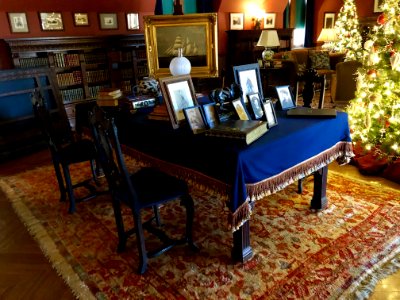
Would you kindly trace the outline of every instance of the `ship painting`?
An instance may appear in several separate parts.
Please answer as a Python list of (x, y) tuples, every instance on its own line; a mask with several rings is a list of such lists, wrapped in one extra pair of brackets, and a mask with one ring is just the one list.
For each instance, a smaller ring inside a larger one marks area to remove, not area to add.
[(186, 38), (182, 38), (182, 36), (178, 35), (175, 40), (174, 44), (169, 47), (164, 53), (168, 56), (176, 56), (178, 55), (178, 51), (181, 47), (182, 49), (182, 55), (187, 57), (188, 56), (194, 56), (198, 55), (198, 48), (196, 44), (196, 42), (192, 41), (187, 37)]
[(207, 65), (206, 36), (206, 30), (205, 26), (189, 26), (181, 27), (172, 26), (170, 27), (165, 27), (157, 29), (157, 45), (160, 68), (168, 68), (170, 62), (172, 58), (178, 56), (178, 49), (182, 47), (182, 55), (189, 59), (192, 66), (197, 66), (199, 67)]

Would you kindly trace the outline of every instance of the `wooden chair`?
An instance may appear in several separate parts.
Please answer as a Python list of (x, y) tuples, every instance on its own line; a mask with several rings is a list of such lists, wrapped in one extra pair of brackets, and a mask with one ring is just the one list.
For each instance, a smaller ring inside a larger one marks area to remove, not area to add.
[[(124, 251), (127, 240), (132, 234), (136, 233), (137, 245), (140, 259), (138, 271), (141, 275), (146, 271), (148, 258), (155, 257), (163, 253), (176, 245), (188, 243), (192, 250), (198, 250), (192, 239), (192, 229), (194, 213), (194, 205), (186, 183), (182, 180), (150, 167), (145, 167), (132, 174), (128, 172), (122, 152), (116, 127), (113, 120), (106, 118), (105, 112), (96, 106), (91, 113), (89, 118), (98, 154), (98, 158), (107, 180), (112, 197), (115, 219), (119, 238), (118, 251)], [(162, 203), (180, 199), (180, 204), (186, 207), (186, 231), (182, 239), (171, 239), (164, 231), (159, 228), (158, 215), (158, 208)], [(146, 251), (145, 242), (143, 228), (158, 237), (162, 244), (159, 248), (152, 251)], [(134, 219), (134, 228), (125, 230), (121, 212), (121, 204), (127, 205), (131, 209)], [(153, 209), (154, 216), (145, 222), (142, 221), (142, 211), (147, 208)]]
[[(69, 199), (69, 213), (74, 213), (76, 210), (76, 203), (83, 202), (97, 196), (96, 187), (90, 183), (94, 181), (97, 185), (97, 180), (95, 166), (96, 151), (93, 141), (86, 139), (76, 139), (73, 134), (69, 125), (68, 120), (62, 118), (58, 115), (54, 115), (51, 113), (39, 91), (37, 89), (32, 93), (31, 98), (35, 117), (44, 136), (48, 144), (50, 151), (58, 183), (61, 196), (59, 201), (65, 201), (67, 194)], [(73, 184), (70, 173), (70, 165), (86, 161), (90, 162), (91, 169), (93, 178), (89, 178), (77, 183)], [(85, 196), (77, 199), (74, 194), (74, 188), (84, 187), (90, 192)]]

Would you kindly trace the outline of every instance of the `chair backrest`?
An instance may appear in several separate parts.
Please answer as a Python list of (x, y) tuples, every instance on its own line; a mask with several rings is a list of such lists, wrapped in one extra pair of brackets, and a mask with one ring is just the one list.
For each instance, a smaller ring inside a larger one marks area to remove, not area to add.
[(57, 152), (60, 145), (70, 142), (72, 139), (72, 133), (68, 121), (63, 118), (57, 113), (52, 114), (48, 108), (46, 102), (37, 88), (31, 95), (31, 100), (36, 121), (45, 138), (48, 143), (51, 150)]
[(105, 113), (99, 106), (95, 106), (89, 113), (89, 122), (92, 132), (98, 156), (97, 158), (102, 168), (108, 183), (110, 190), (114, 196), (124, 197), (123, 193), (130, 193), (129, 197), (124, 199), (131, 202), (128, 204), (135, 206), (136, 193), (131, 182), (130, 175), (126, 166), (118, 136), (118, 131), (113, 119), (114, 118), (107, 118)]
[(357, 61), (345, 61), (337, 64), (336, 67), (336, 89), (334, 93), (335, 97), (334, 101), (340, 102), (341, 101), (348, 101), (354, 98), (356, 89), (357, 74), (357, 70), (362, 64)]

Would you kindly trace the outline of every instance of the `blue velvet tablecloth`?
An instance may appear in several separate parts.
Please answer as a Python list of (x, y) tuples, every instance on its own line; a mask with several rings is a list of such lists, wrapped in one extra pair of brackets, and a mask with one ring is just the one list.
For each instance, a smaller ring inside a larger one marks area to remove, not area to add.
[[(281, 189), (295, 181), (310, 174), (338, 158), (352, 156), (352, 149), (347, 114), (339, 111), (336, 118), (321, 119), (293, 118), (286, 117), (285, 112), (277, 112), (278, 125), (272, 128), (262, 137), (248, 146), (239, 143), (235, 140), (206, 136), (202, 134), (193, 135), (187, 127), (183, 126), (174, 130), (169, 122), (148, 120), (145, 114), (138, 114), (122, 120), (119, 125), (120, 137), (122, 143), (135, 152), (135, 156), (142, 153), (141, 158), (149, 158), (158, 164), (169, 163), (164, 168), (172, 173), (186, 174), (193, 180), (199, 180), (202, 176), (220, 184), (213, 187), (221, 186), (228, 194), (228, 204), (232, 214), (230, 222), (234, 231), (251, 216), (251, 202), (262, 198)], [(185, 171), (179, 173), (179, 169)]]

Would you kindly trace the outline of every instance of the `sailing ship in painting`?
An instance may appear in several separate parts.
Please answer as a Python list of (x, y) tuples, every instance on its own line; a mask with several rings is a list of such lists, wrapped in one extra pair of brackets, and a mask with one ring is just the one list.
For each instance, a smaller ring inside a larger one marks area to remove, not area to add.
[(189, 37), (184, 38), (180, 35), (178, 35), (175, 39), (175, 43), (166, 49), (165, 54), (168, 56), (177, 56), (178, 54), (178, 49), (182, 48), (182, 55), (187, 57), (188, 56), (195, 56), (199, 54), (198, 48), (196, 44), (196, 42), (190, 40)]

